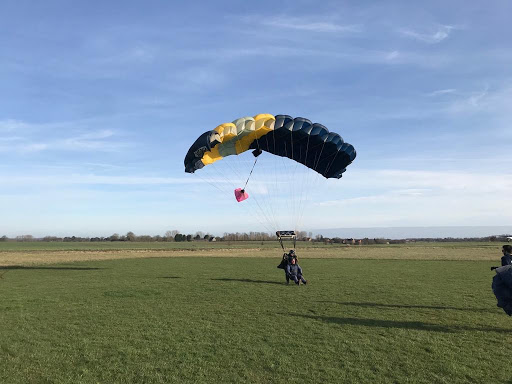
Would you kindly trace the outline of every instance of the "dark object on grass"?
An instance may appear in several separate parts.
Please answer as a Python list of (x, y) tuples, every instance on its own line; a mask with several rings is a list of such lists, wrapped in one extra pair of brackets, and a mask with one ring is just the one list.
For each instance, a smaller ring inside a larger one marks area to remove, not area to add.
[(508, 265), (504, 266), (495, 268), (496, 275), (493, 277), (492, 288), (497, 300), (497, 306), (503, 309), (507, 315), (512, 316), (512, 265)]

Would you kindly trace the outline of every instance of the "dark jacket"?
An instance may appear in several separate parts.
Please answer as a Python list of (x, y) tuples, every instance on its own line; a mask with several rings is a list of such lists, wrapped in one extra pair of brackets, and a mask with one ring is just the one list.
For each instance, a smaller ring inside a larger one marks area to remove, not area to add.
[(301, 267), (297, 264), (289, 264), (286, 268), (287, 274), (291, 276), (302, 276), (302, 271)]
[(503, 266), (507, 265), (511, 265), (512, 263), (512, 255), (508, 253), (505, 253), (503, 257), (501, 259), (501, 265)]
[(496, 269), (496, 274), (493, 279), (492, 285), (492, 289), (496, 297), (497, 301), (497, 306), (501, 308), (510, 316), (512, 316), (512, 265), (506, 265), (508, 266), (503, 266)]

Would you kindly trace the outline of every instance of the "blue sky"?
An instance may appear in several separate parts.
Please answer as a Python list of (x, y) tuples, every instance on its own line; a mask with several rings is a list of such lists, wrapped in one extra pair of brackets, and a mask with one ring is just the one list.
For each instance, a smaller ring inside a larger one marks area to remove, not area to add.
[[(212, 188), (200, 174), (184, 174), (183, 159), (188, 147), (200, 134), (234, 118), (265, 113), (301, 116), (323, 124), (355, 146), (358, 156), (340, 181), (304, 180), (311, 190), (299, 228), (304, 230), (343, 227), (511, 225), (512, 192), (512, 27), (509, 21), (512, 5), (509, 1), (478, 2), (456, 1), (409, 2), (313, 1), (252, 2), (236, 1), (197, 2), (3, 1), (0, 6), (0, 235), (109, 235), (113, 233), (162, 234), (169, 230), (214, 232), (268, 230), (256, 212), (245, 213), (255, 199), (243, 207), (234, 200), (231, 189), (242, 184), (252, 164), (250, 158), (237, 160), (242, 172), (223, 188)], [(289, 206), (280, 203), (290, 195), (288, 186), (296, 180), (283, 177), (270, 189), (262, 187), (271, 174), (265, 171), (272, 159), (265, 158), (249, 191), (265, 205), (264, 195), (274, 199), (274, 207), (283, 218), (279, 225), (287, 225)]]

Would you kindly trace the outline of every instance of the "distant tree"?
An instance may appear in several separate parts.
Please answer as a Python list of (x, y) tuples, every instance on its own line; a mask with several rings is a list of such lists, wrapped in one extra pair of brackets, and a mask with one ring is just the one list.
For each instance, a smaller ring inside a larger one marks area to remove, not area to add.
[(190, 234), (186, 236), (186, 241), (190, 242), (191, 240), (192, 242), (192, 234), (191, 236)]
[(204, 235), (203, 239), (206, 240), (210, 240), (211, 237), (213, 237), (209, 234), (205, 234), (207, 235)]
[(176, 235), (175, 233), (174, 240), (176, 242), (181, 242), (186, 240), (185, 236), (181, 234), (177, 233)]
[(35, 238), (31, 235), (21, 235), (16, 237), (17, 241), (33, 241), (34, 239)]
[(4, 235), (4, 237), (3, 235), (0, 239), (0, 241), (7, 241), (8, 239), (8, 237)]
[(136, 237), (134, 233), (130, 231), (126, 235), (126, 240), (129, 241), (136, 241)]
[(110, 236), (110, 241), (118, 241), (119, 239), (119, 234), (115, 233), (114, 234)]
[(178, 230), (169, 230), (171, 231), (166, 231), (165, 236), (167, 238), (171, 241), (175, 240), (176, 235), (180, 233), (179, 232)]
[(194, 240), (200, 240), (201, 238), (202, 237), (198, 234), (197, 233), (194, 237)]

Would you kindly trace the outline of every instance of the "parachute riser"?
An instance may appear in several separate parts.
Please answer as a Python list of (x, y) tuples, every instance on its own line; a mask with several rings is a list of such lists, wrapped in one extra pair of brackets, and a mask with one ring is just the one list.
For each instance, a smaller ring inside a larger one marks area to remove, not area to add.
[(277, 237), (284, 252), (286, 252), (283, 242), (283, 239), (292, 239), (293, 241), (293, 248), (295, 251), (296, 247), (296, 235), (294, 231), (277, 231), (276, 234)]
[(245, 187), (246, 188), (250, 178), (252, 174), (256, 164), (259, 156), (262, 152), (261, 150), (257, 149), (252, 152), (254, 157), (255, 157), (255, 160), (249, 175), (243, 188), (242, 191), (245, 191)]

